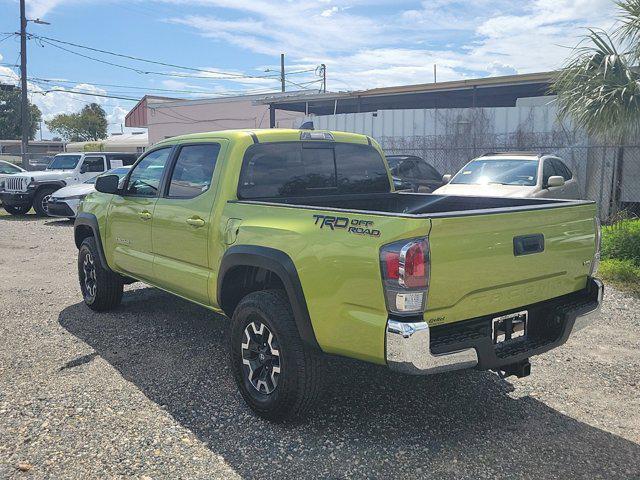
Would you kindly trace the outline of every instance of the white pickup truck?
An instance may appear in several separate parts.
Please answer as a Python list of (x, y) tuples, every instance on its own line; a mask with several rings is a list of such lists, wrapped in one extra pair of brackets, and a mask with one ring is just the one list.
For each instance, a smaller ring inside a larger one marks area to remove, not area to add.
[(52, 193), (63, 187), (82, 183), (112, 168), (132, 165), (136, 160), (138, 155), (133, 153), (111, 152), (79, 152), (77, 153), (64, 153), (56, 155), (44, 171), (31, 172), (27, 171), (12, 175), (3, 182), (0, 191), (0, 199), (5, 210), (12, 215), (24, 215), (33, 207), (38, 215), (47, 215), (49, 199)]

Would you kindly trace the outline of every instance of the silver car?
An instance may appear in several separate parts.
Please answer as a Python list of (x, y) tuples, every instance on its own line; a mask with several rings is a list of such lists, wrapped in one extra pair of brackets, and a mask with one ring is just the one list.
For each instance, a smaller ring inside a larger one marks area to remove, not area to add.
[(511, 152), (492, 153), (473, 159), (468, 163), (454, 176), (444, 175), (443, 180), (448, 183), (434, 191), (435, 194), (504, 197), (535, 197), (569, 199), (580, 199), (579, 185), (572, 172), (559, 157), (552, 155), (542, 155), (533, 153)]

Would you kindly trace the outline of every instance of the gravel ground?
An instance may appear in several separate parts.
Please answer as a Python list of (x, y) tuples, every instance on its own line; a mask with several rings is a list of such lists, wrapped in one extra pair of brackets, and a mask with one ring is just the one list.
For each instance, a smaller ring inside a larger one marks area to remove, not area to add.
[(453, 478), (620, 479), (640, 478), (640, 300), (608, 288), (601, 322), (574, 335), (564, 347), (534, 359), (531, 377), (505, 381), (490, 373), (472, 371), (419, 378), (396, 375), (384, 368), (338, 359), (331, 360), (328, 393), (311, 416), (293, 424), (273, 425), (254, 417), (242, 401), (230, 377), (224, 351), (225, 319), (160, 291), (142, 286), (129, 286), (122, 306), (110, 314), (95, 314), (83, 306), (76, 278), (76, 250), (72, 238), (72, 224), (64, 220), (0, 217), (0, 478), (269, 478)]

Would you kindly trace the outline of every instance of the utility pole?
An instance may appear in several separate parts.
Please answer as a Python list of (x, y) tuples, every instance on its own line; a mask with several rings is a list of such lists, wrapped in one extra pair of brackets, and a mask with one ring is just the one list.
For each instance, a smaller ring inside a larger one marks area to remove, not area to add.
[(434, 84), (437, 83), (437, 65), (435, 64), (433, 65), (434, 79)]
[(322, 81), (323, 88), (322, 86), (323, 92), (324, 93), (326, 93), (326, 66), (325, 64), (321, 64), (322, 73), (323, 83)]
[(285, 63), (284, 57), (285, 59), (285, 55), (283, 52), (280, 57), (281, 69), (281, 90), (284, 94), (285, 90)]
[(21, 149), (22, 167), (28, 171), (28, 155), (29, 129), (29, 114), (27, 84), (27, 52), (26, 29), (27, 25), (25, 0), (20, 0), (20, 41), (21, 45), (20, 49), (21, 65), (21, 128), (22, 132), (21, 137)]

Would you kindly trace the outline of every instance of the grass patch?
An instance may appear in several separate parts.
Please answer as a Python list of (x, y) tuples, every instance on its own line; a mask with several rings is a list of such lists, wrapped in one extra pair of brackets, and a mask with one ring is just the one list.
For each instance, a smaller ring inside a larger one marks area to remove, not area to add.
[(598, 273), (601, 278), (621, 289), (640, 295), (640, 219), (627, 219), (602, 228), (602, 245), (601, 252), (602, 260)]

